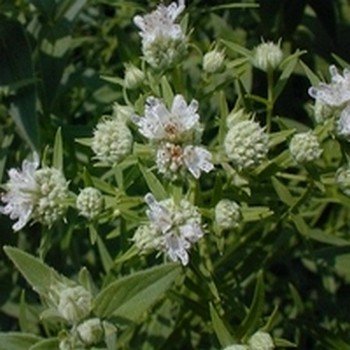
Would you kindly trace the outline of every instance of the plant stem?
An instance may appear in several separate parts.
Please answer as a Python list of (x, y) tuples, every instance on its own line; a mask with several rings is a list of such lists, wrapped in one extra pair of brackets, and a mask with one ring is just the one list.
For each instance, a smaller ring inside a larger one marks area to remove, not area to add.
[(273, 69), (269, 68), (268, 67), (267, 74), (267, 97), (268, 99), (266, 115), (266, 122), (267, 132), (271, 131), (271, 126), (272, 116), (274, 104), (274, 98), (273, 89), (274, 85), (273, 76)]

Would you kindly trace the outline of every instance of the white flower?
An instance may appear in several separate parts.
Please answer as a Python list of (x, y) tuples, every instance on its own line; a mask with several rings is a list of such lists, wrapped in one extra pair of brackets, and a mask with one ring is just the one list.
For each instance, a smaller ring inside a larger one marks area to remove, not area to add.
[(26, 160), (23, 161), (22, 166), (22, 170), (18, 170), (13, 168), (9, 170), (9, 180), (6, 185), (7, 190), (8, 190), (6, 194), (2, 195), (1, 199), (4, 203), (8, 203), (4, 207), (0, 207), (0, 212), (6, 215), (9, 215), (12, 220), (18, 220), (12, 227), (15, 232), (23, 228), (29, 221), (33, 212), (35, 204), (35, 198), (38, 187), (35, 177), (35, 172), (39, 165), (39, 159), (37, 154), (35, 152), (33, 162)]
[(151, 43), (159, 37), (169, 37), (175, 39), (180, 39), (184, 37), (180, 26), (174, 23), (177, 18), (185, 8), (184, 0), (180, 0), (178, 5), (173, 1), (169, 6), (165, 6), (162, 4), (159, 5), (156, 10), (142, 17), (138, 15), (134, 17), (134, 21), (135, 25), (141, 29), (140, 35), (145, 43)]
[(184, 163), (193, 176), (197, 179), (201, 176), (201, 170), (207, 173), (214, 169), (214, 167), (211, 161), (212, 157), (211, 153), (202, 147), (195, 146), (189, 145), (184, 148)]
[(197, 208), (187, 201), (182, 199), (177, 205), (172, 198), (158, 202), (155, 199), (150, 193), (145, 196), (145, 200), (150, 209), (146, 212), (153, 226), (159, 235), (157, 250), (165, 251), (172, 261), (178, 261), (180, 260), (183, 265), (187, 265), (189, 261), (188, 251), (191, 247), (193, 243), (197, 242), (204, 234), (201, 227), (201, 218)]
[(9, 180), (5, 185), (7, 192), (1, 198), (4, 203), (8, 203), (4, 207), (0, 207), (0, 212), (8, 216), (13, 220), (19, 219), (13, 226), (14, 231), (20, 230), (32, 219), (46, 225), (50, 226), (62, 216), (63, 216), (67, 208), (68, 188), (68, 183), (61, 172), (54, 168), (45, 167), (41, 169), (37, 169), (39, 165), (39, 158), (35, 153), (33, 162), (26, 160), (22, 162), (22, 170), (12, 169), (9, 170)]
[(169, 170), (175, 175), (182, 167), (186, 167), (197, 180), (200, 176), (202, 171), (207, 173), (211, 171), (214, 167), (211, 161), (212, 157), (211, 153), (202, 147), (190, 145), (185, 146), (184, 148), (178, 145), (166, 142), (159, 147), (157, 153), (157, 166), (159, 171), (164, 174), (168, 174)]
[(337, 121), (337, 128), (336, 130), (338, 135), (350, 141), (350, 105), (349, 105), (341, 112), (340, 117)]
[(331, 84), (321, 83), (316, 87), (309, 88), (309, 92), (310, 96), (330, 106), (335, 107), (341, 107), (346, 103), (350, 102), (350, 71), (344, 68), (343, 75), (339, 74), (337, 69), (333, 64), (329, 69), (331, 76)]
[(198, 106), (198, 102), (194, 100), (188, 105), (182, 95), (175, 95), (170, 112), (162, 101), (153, 97), (149, 97), (146, 102), (145, 113), (144, 117), (133, 116), (132, 119), (139, 128), (140, 133), (150, 140), (161, 141), (168, 141), (173, 142), (183, 140), (188, 132), (192, 131), (199, 126), (199, 116), (197, 112)]
[(180, 25), (174, 22), (185, 8), (184, 0), (179, 0), (179, 4), (172, 2), (169, 6), (159, 5), (156, 10), (143, 16), (134, 16), (134, 24), (141, 30), (140, 35), (142, 39), (142, 48), (145, 59), (151, 66), (157, 69), (166, 68), (174, 63), (186, 49), (185, 41), (186, 39)]

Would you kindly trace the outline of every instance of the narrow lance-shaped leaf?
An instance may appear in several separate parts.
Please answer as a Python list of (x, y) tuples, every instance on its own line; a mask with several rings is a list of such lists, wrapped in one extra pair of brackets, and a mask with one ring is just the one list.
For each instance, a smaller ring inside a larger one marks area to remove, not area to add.
[(215, 308), (211, 303), (210, 306), (210, 314), (212, 322), (213, 327), (216, 335), (222, 347), (225, 347), (235, 343), (235, 339), (234, 338), (217, 312)]
[(262, 271), (258, 275), (256, 286), (254, 292), (253, 300), (248, 313), (239, 328), (238, 331), (239, 336), (242, 337), (249, 335), (255, 331), (259, 322), (260, 318), (262, 315), (264, 305), (265, 297), (265, 290)]
[(39, 148), (39, 139), (38, 124), (36, 110), (36, 102), (37, 96), (35, 84), (20, 84), (24, 81), (31, 81), (35, 82), (30, 46), (24, 30), (22, 26), (19, 22), (0, 16), (0, 85), (19, 86), (15, 94), (9, 98), (10, 105), (9, 112), (17, 126), (22, 136), (34, 150)]
[(35, 335), (24, 333), (9, 332), (7, 333), (0, 333), (0, 350), (27, 350), (33, 345), (40, 341), (42, 338), (39, 337)]
[(137, 321), (141, 315), (161, 297), (164, 292), (170, 287), (180, 273), (181, 269), (179, 265), (175, 264), (167, 264), (142, 271), (122, 278), (109, 285), (99, 293), (95, 299), (94, 308), (95, 314), (102, 318), (107, 318), (112, 316), (116, 316), (128, 321)]

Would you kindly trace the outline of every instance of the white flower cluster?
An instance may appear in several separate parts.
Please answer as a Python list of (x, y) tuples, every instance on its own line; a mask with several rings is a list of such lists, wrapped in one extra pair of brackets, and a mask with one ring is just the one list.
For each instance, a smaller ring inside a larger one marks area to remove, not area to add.
[(310, 96), (316, 100), (315, 107), (316, 121), (320, 120), (321, 121), (331, 116), (340, 114), (340, 115), (337, 121), (337, 132), (338, 136), (342, 137), (349, 141), (350, 141), (350, 71), (344, 68), (343, 75), (341, 75), (333, 64), (329, 69), (331, 77), (331, 82), (328, 84), (322, 82), (316, 87), (310, 87), (309, 92)]
[(298, 164), (303, 164), (312, 162), (321, 157), (322, 151), (320, 144), (316, 136), (311, 132), (305, 132), (294, 135), (290, 142), (289, 149), (292, 156)]
[(184, 11), (185, 7), (184, 0), (179, 0), (179, 4), (172, 2), (168, 7), (162, 4), (158, 5), (157, 9), (150, 13), (143, 16), (138, 15), (134, 17), (134, 24), (141, 30), (140, 35), (142, 39), (142, 51), (145, 59), (153, 68), (160, 69), (167, 68), (172, 65), (182, 57), (185, 52), (187, 47), (186, 42), (186, 38), (179, 24), (174, 23), (178, 16)]
[(268, 71), (270, 69), (276, 69), (281, 62), (283, 57), (283, 53), (280, 47), (280, 44), (275, 44), (272, 42), (263, 42), (256, 47), (253, 58), (253, 64), (258, 68), (264, 71)]
[(170, 112), (161, 100), (153, 97), (147, 99), (145, 110), (145, 115), (142, 117), (135, 115), (131, 118), (139, 128), (140, 133), (153, 142), (157, 144), (157, 154), (156, 159), (159, 172), (174, 177), (181, 169), (186, 168), (194, 177), (198, 179), (203, 171), (207, 173), (211, 171), (214, 167), (211, 161), (212, 157), (211, 153), (201, 146), (193, 145), (196, 142), (198, 130), (202, 130), (199, 123), (199, 116), (197, 112), (198, 106), (198, 102), (194, 100), (188, 105), (182, 95), (175, 95)]
[(189, 261), (189, 256), (188, 251), (194, 243), (198, 241), (204, 234), (201, 225), (201, 217), (196, 207), (184, 199), (177, 203), (171, 198), (157, 202), (153, 195), (149, 193), (145, 196), (145, 200), (149, 207), (147, 213), (150, 223), (140, 227), (136, 232), (133, 238), (135, 244), (141, 251), (158, 250), (166, 253), (172, 261), (181, 261), (182, 265), (187, 265)]
[(39, 159), (35, 153), (33, 162), (26, 160), (23, 161), (21, 171), (13, 168), (9, 170), (9, 179), (5, 186), (8, 191), (0, 198), (6, 205), (0, 208), (0, 212), (6, 215), (9, 215), (12, 220), (18, 220), (13, 226), (13, 230), (17, 231), (21, 229), (31, 220), (37, 221), (45, 225), (51, 226), (55, 222), (64, 215), (67, 208), (68, 190), (68, 183), (61, 172), (54, 168), (45, 167), (39, 170)]
[(260, 125), (252, 120), (242, 120), (232, 125), (227, 134), (224, 141), (224, 147), (227, 157), (231, 160), (233, 164), (239, 171), (246, 170), (257, 166), (265, 159), (268, 152), (268, 136)]
[(132, 151), (133, 138), (131, 132), (124, 121), (118, 118), (103, 118), (97, 125), (93, 135), (92, 144), (92, 149), (95, 154), (95, 158), (104, 164), (113, 165), (119, 162)]

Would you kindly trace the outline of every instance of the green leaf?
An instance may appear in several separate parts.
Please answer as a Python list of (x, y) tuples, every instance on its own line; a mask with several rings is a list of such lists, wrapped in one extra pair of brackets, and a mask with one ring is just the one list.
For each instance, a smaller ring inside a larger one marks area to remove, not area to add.
[(279, 338), (274, 338), (274, 343), (277, 348), (281, 348), (279, 347), (286, 348), (296, 348), (297, 346), (298, 345), (285, 339)]
[(9, 332), (7, 333), (0, 333), (0, 350), (27, 350), (31, 348), (31, 346), (35, 344), (41, 340), (42, 338), (39, 337), (35, 335), (23, 333)]
[(47, 0), (29, 0), (41, 13), (43, 16), (49, 19), (49, 18), (53, 18), (56, 8), (56, 1), (54, 0), (49, 1)]
[(109, 285), (99, 293), (95, 299), (94, 310), (97, 316), (103, 318), (114, 316), (127, 320), (135, 322), (139, 320), (140, 316), (160, 298), (165, 291), (169, 288), (182, 271), (178, 264), (167, 264), (142, 271), (122, 278)]
[(63, 171), (63, 148), (62, 137), (61, 128), (58, 128), (57, 132), (56, 132), (54, 145), (53, 152), (53, 167), (54, 167), (59, 170)]
[(281, 201), (289, 206), (291, 206), (294, 204), (295, 200), (295, 199), (291, 194), (288, 188), (281, 182), (275, 177), (272, 177), (271, 180), (273, 186), (277, 194)]
[(59, 347), (59, 340), (56, 338), (51, 338), (49, 339), (45, 339), (37, 343), (29, 348), (28, 350), (57, 350)]
[(12, 261), (27, 281), (33, 288), (33, 289), (39, 293), (47, 293), (54, 282), (62, 278), (54, 269), (48, 266), (38, 259), (29, 254), (22, 251), (20, 249), (8, 246), (4, 246), (4, 250), (7, 255)]
[(95, 233), (97, 240), (97, 244), (101, 260), (103, 267), (106, 273), (108, 273), (112, 267), (113, 265), (113, 261), (103, 241), (97, 233), (97, 231), (95, 231)]
[(145, 169), (140, 163), (139, 167), (142, 174), (150, 190), (156, 198), (157, 200), (161, 200), (165, 199), (169, 196), (161, 183), (158, 179), (149, 169)]
[(282, 92), (287, 82), (294, 70), (298, 62), (300, 56), (304, 54), (306, 52), (297, 50), (293, 55), (289, 56), (281, 63), (281, 68), (282, 66), (283, 70), (274, 89), (274, 99), (276, 100), (278, 97)]
[(161, 80), (161, 84), (162, 94), (164, 101), (168, 108), (170, 108), (172, 104), (174, 98), (174, 94), (170, 85), (166, 77), (167, 76), (163, 76)]
[(265, 290), (263, 278), (263, 273), (259, 272), (256, 285), (254, 292), (253, 300), (248, 313), (242, 323), (239, 327), (238, 332), (240, 339), (248, 335), (249, 335), (255, 331), (257, 327), (263, 312), (263, 310), (265, 299)]
[[(0, 53), (0, 85), (22, 84), (20, 83), (29, 79), (35, 79), (34, 74), (31, 49), (24, 29), (19, 22), (0, 16)], [(15, 95), (9, 97), (9, 113), (16, 124), (22, 136), (33, 149), (39, 149), (39, 134), (36, 107), (37, 93), (35, 84), (21, 86), (17, 91)]]
[(262, 207), (250, 207), (242, 208), (242, 214), (243, 220), (244, 222), (248, 222), (259, 221), (266, 218), (270, 216), (274, 213), (270, 208), (260, 206)]
[(217, 312), (215, 308), (211, 303), (210, 305), (210, 314), (213, 328), (221, 346), (226, 347), (230, 345), (235, 343), (235, 340), (226, 326), (224, 321), (222, 319)]
[(278, 132), (270, 133), (269, 136), (269, 149), (270, 149), (275, 146), (286, 141), (287, 141), (288, 137), (292, 135), (295, 131), (290, 129), (288, 130), (283, 130)]
[(236, 53), (238, 53), (248, 58), (251, 58), (252, 56), (252, 52), (244, 47), (236, 43), (225, 40), (221, 40), (223, 44), (229, 48), (231, 50)]
[(311, 84), (311, 85), (316, 86), (320, 83), (320, 79), (318, 77), (304, 62), (300, 60), (299, 62), (303, 69), (304, 69), (305, 73), (309, 80)]

